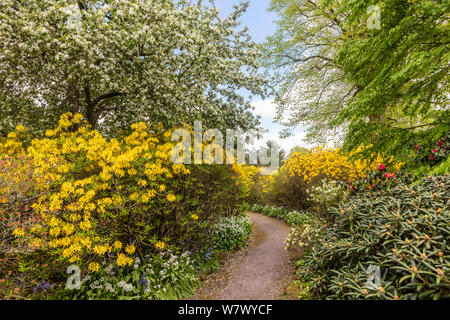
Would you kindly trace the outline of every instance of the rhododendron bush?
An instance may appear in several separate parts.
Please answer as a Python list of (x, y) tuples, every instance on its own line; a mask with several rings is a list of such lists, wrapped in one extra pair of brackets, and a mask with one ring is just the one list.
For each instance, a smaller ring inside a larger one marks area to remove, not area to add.
[[(306, 283), (311, 283), (311, 293), (317, 298), (348, 299), (448, 299), (450, 295), (449, 264), (449, 248), (448, 243), (450, 232), (449, 216), (450, 194), (450, 175), (435, 177), (429, 177), (412, 186), (400, 179), (396, 185), (355, 194), (341, 204), (329, 208), (329, 219), (321, 223), (313, 223), (295, 229), (289, 239), (288, 245), (298, 244), (309, 249), (299, 270), (299, 277)], [(371, 277), (371, 268), (379, 268), (379, 278)]]
[(239, 212), (244, 199), (247, 181), (242, 173), (247, 170), (237, 166), (172, 164), (171, 153), (174, 143), (170, 142), (172, 130), (164, 130), (161, 125), (133, 124), (128, 135), (107, 140), (100, 133), (84, 123), (80, 114), (67, 113), (61, 117), (57, 128), (46, 131), (45, 137), (28, 141), (25, 128), (19, 127), (0, 142), (0, 237), (1, 276), (16, 263), (11, 257), (16, 254), (32, 256), (47, 256), (56, 263), (69, 263), (87, 266), (92, 271), (97, 271), (101, 260), (108, 259), (118, 266), (130, 266), (134, 256), (170, 249), (177, 250), (188, 250), (208, 242), (208, 228), (221, 218), (231, 216)]

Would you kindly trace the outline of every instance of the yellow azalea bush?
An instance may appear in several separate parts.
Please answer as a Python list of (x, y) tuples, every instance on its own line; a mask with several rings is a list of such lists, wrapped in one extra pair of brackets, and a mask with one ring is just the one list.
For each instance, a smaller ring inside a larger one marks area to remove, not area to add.
[(391, 170), (391, 172), (398, 171), (402, 164), (390, 156), (385, 158), (382, 154), (373, 154), (368, 158), (361, 156), (362, 152), (368, 147), (362, 146), (348, 155), (338, 148), (327, 148), (323, 146), (319, 146), (310, 150), (306, 153), (293, 153), (284, 163), (277, 174), (261, 182), (261, 188), (264, 192), (263, 197), (269, 202), (280, 205), (287, 206), (297, 209), (303, 209), (308, 208), (311, 204), (308, 199), (308, 189), (316, 185), (320, 185), (325, 179), (329, 181), (341, 181), (343, 182), (354, 181), (364, 178), (367, 173), (377, 169), (382, 164)]
[(307, 183), (311, 182), (317, 177), (325, 177), (329, 180), (342, 181), (349, 180), (353, 181), (361, 179), (370, 171), (376, 170), (380, 164), (390, 165), (394, 172), (400, 169), (401, 163), (395, 162), (392, 156), (385, 158), (380, 154), (373, 154), (368, 158), (358, 158), (358, 156), (365, 147), (361, 146), (356, 150), (349, 154), (345, 154), (338, 148), (335, 149), (318, 146), (305, 154), (299, 153), (295, 153), (287, 159), (281, 170), (286, 172), (290, 176), (299, 176)]
[(232, 164), (232, 170), (237, 173), (236, 184), (240, 184), (243, 188), (244, 194), (247, 198), (249, 196), (252, 188), (256, 181), (260, 177), (261, 168), (254, 166), (242, 164)]
[(103, 258), (113, 259), (118, 266), (131, 265), (135, 254), (142, 255), (150, 251), (181, 247), (190, 248), (203, 242), (208, 234), (205, 230), (211, 223), (224, 216), (229, 216), (239, 211), (244, 199), (249, 177), (254, 171), (237, 167), (221, 165), (194, 165), (172, 164), (171, 152), (175, 144), (170, 141), (172, 130), (165, 130), (159, 125), (153, 126), (142, 123), (132, 125), (130, 133), (126, 136), (108, 139), (85, 123), (80, 115), (68, 113), (61, 116), (57, 129), (45, 131), (45, 136), (26, 143), (22, 142), (20, 133), (26, 129), (19, 127), (0, 143), (1, 154), (0, 159), (0, 218), (7, 223), (1, 229), (0, 259), (9, 253), (26, 248), (26, 253), (44, 252), (57, 260), (72, 263), (85, 263), (92, 272), (99, 270), (98, 262)]

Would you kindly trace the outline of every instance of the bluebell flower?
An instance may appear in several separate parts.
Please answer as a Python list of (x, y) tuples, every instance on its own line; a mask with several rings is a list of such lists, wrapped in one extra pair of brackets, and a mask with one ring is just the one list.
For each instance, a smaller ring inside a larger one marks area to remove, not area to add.
[(144, 286), (144, 283), (147, 288), (148, 284), (148, 279), (147, 279), (144, 277), (142, 277), (141, 281), (139, 283), (140, 286)]
[(207, 252), (206, 255), (206, 259), (209, 259), (210, 255), (211, 255), (213, 250), (211, 249), (213, 248), (209, 247)]

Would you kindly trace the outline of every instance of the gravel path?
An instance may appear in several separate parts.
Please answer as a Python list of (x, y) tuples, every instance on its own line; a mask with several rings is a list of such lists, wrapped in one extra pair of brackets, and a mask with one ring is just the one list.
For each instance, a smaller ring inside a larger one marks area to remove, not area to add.
[(254, 213), (248, 213), (254, 225), (254, 232), (248, 246), (242, 250), (229, 255), (225, 258), (220, 271), (209, 276), (202, 287), (198, 291), (193, 299), (236, 300), (272, 300), (282, 298), (287, 287), (293, 278), (294, 272), (294, 265), (293, 260), (299, 256), (299, 252), (289, 252), (284, 249), (284, 240), (290, 232), (290, 227), (282, 221)]

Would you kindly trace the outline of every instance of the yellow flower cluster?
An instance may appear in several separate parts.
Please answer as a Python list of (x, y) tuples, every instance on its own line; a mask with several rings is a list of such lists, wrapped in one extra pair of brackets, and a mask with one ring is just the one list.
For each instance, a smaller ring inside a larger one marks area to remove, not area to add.
[[(126, 211), (127, 207), (149, 202), (155, 199), (161, 202), (173, 202), (178, 198), (164, 182), (176, 175), (186, 175), (191, 173), (183, 164), (172, 165), (170, 155), (174, 143), (160, 141), (156, 128), (150, 128), (143, 122), (132, 125), (132, 133), (122, 139), (106, 140), (99, 132), (82, 123), (82, 115), (68, 113), (61, 116), (58, 127), (53, 130), (48, 130), (43, 138), (33, 140), (27, 149), (23, 147), (20, 138), (26, 128), (20, 126), (4, 140), (0, 141), (0, 162), (15, 159), (14, 170), (0, 171), (0, 181), (14, 181), (13, 176), (26, 181), (31, 171), (36, 189), (43, 191), (32, 207), (40, 218), (30, 229), (14, 229), (14, 236), (26, 236), (29, 241), (62, 256), (72, 262), (89, 257), (94, 260), (112, 252), (117, 255), (117, 266), (131, 265), (133, 259), (128, 256), (137, 251), (134, 245), (124, 246), (114, 235), (100, 236), (97, 232), (100, 228), (96, 228), (102, 221), (103, 216), (113, 216)], [(13, 182), (6, 186), (0, 182), (0, 194), (8, 195), (14, 187)], [(98, 270), (99, 265), (93, 262), (89, 266), (89, 270), (94, 271)], [(165, 244), (158, 241), (156, 248), (163, 249)], [(8, 201), (7, 197), (0, 197), (1, 202)]]
[(355, 151), (349, 154), (344, 154), (339, 148), (335, 149), (327, 148), (319, 146), (309, 151), (305, 154), (299, 153), (295, 153), (288, 158), (280, 170), (280, 172), (286, 173), (290, 176), (301, 176), (306, 183), (311, 182), (314, 178), (319, 176), (326, 177), (330, 180), (355, 180), (363, 178), (369, 171), (376, 170), (380, 164), (389, 165), (394, 171), (399, 169), (402, 164), (394, 161), (393, 157), (383, 158), (381, 154), (372, 154), (370, 158), (363, 158), (357, 156), (366, 148), (362, 146)]
[(91, 272), (95, 272), (98, 271), (100, 266), (99, 267), (99, 263), (95, 262), (93, 262), (89, 264), (89, 267), (88, 267)]
[(156, 242), (155, 247), (160, 250), (164, 249), (165, 245), (165, 243), (161, 241), (157, 241), (159, 242)]
[(240, 184), (243, 188), (244, 195), (247, 196), (249, 195), (251, 187), (259, 176), (261, 170), (262, 169), (255, 166), (246, 165), (242, 164), (234, 164), (233, 166), (232, 164), (232, 169), (237, 175), (236, 184)]

